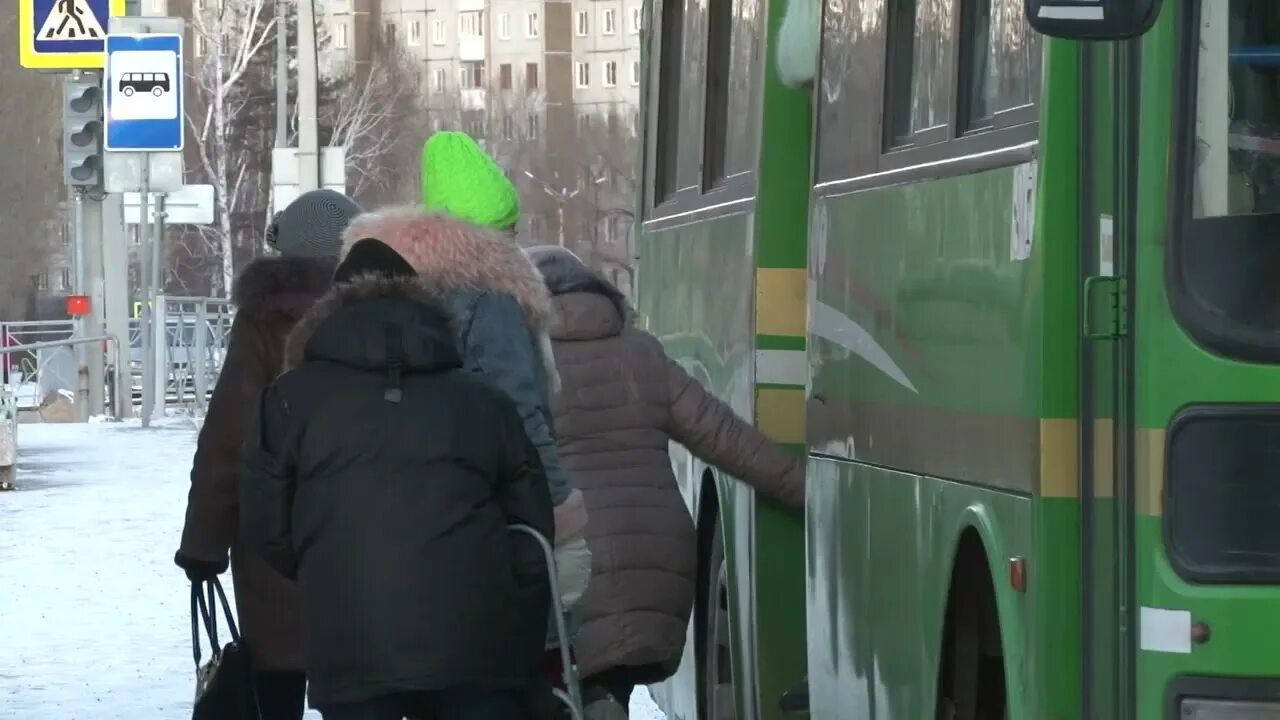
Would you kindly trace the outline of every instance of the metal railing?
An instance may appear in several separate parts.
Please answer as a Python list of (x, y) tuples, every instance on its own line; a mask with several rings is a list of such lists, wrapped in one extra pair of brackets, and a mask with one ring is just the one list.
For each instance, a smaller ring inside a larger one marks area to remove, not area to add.
[[(225, 357), (234, 313), (227, 299), (167, 296), (158, 322), (164, 322), (164, 344), (158, 365), (156, 404), (166, 407), (190, 407), (204, 411)], [(17, 411), (36, 410), (50, 397), (62, 391), (87, 404), (87, 380), (82, 380), (84, 352), (74, 349), (89, 344), (93, 339), (77, 338), (75, 320), (0, 322), (0, 385), (9, 385)], [(109, 400), (115, 417), (120, 417), (121, 402), (130, 402), (135, 409), (141, 407), (143, 394), (144, 332), (149, 332), (146, 318), (130, 318), (127, 346), (113, 340), (114, 346), (102, 348), (110, 357), (103, 356), (105, 389), (104, 398), (113, 395), (115, 372), (128, 372), (130, 382), (122, 389), (131, 397)]]
[[(229, 301), (215, 298), (165, 297), (164, 302), (165, 341), (163, 374), (165, 407), (192, 406), (204, 410), (224, 360), (233, 316)], [(133, 400), (136, 406), (141, 406), (142, 395), (144, 351), (143, 334), (146, 322), (143, 318), (130, 319), (130, 346), (129, 353)]]
[[(93, 344), (102, 344), (108, 355), (109, 367), (118, 369), (120, 358), (120, 340), (111, 334), (89, 337), (74, 337), (66, 339), (0, 347), (0, 357), (6, 357), (13, 354), (35, 353), (48, 349), (68, 349), (82, 345)], [(88, 388), (78, 383), (74, 386), (76, 402), (80, 403), (87, 402)], [(120, 418), (120, 398), (111, 397), (109, 401), (112, 417)], [(18, 408), (23, 410), (21, 403), (18, 403)]]

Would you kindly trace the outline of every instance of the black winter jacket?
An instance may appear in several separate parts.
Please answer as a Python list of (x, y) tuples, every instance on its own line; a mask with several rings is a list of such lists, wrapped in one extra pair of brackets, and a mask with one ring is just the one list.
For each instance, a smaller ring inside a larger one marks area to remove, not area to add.
[(462, 686), (524, 686), (535, 674), (549, 612), (548, 580), (540, 549), (531, 539), (508, 532), (508, 524), (523, 523), (550, 537), (554, 528), (546, 479), (513, 402), (461, 368), (444, 306), (413, 280), (364, 279), (334, 287), (295, 328), (286, 348), (286, 372), (263, 394), (255, 428), (249, 435), (241, 484), (241, 540), (283, 574), (298, 579), (302, 597), (305, 653), (312, 706), (355, 702), (399, 691), (425, 691)]

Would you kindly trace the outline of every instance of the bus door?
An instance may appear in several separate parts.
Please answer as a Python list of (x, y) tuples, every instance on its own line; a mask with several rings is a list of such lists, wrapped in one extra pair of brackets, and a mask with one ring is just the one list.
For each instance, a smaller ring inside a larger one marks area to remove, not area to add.
[(1079, 169), (1080, 280), (1082, 312), (1080, 371), (1081, 402), (1080, 459), (1082, 715), (1093, 720), (1124, 720), (1134, 716), (1125, 709), (1132, 677), (1132, 660), (1127, 635), (1131, 627), (1132, 512), (1134, 499), (1131, 467), (1133, 454), (1132, 405), (1134, 353), (1131, 334), (1132, 312), (1129, 294), (1136, 220), (1137, 117), (1135, 100), (1138, 41), (1080, 43), (1081, 100), (1078, 111), (1081, 123)]
[(1280, 4), (1271, 0), (1186, 0), (1164, 3), (1150, 26), (1102, 43), (1081, 43), (1080, 266), (1083, 325), (1081, 348), (1081, 596), (1083, 716), (1092, 720), (1245, 719), (1280, 717), (1280, 630), (1274, 614), (1280, 603), (1280, 482), (1280, 276)]

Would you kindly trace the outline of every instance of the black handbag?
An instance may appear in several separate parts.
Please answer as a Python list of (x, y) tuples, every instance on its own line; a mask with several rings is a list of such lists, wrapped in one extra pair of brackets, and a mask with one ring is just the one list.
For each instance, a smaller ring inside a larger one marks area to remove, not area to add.
[[(192, 720), (261, 720), (247, 649), (242, 642), (231, 609), (219, 580), (214, 578), (203, 583), (193, 583), (191, 589), (192, 646), (196, 669), (196, 686)], [(224, 647), (220, 645), (217, 629), (217, 604), (222, 606), (231, 639)], [(203, 625), (211, 650), (211, 656), (208, 662), (202, 665), (199, 625)]]

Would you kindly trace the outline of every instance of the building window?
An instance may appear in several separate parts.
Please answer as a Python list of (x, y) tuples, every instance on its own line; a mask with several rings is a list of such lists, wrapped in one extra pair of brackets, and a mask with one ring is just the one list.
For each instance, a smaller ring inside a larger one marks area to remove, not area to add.
[(506, 13), (499, 14), (498, 23), (498, 35), (500, 39), (506, 40), (510, 38), (510, 16)]
[(442, 20), (434, 20), (432, 28), (432, 42), (436, 45), (442, 45), (446, 43), (445, 22)]
[(335, 46), (339, 49), (347, 49), (349, 41), (347, 24), (341, 20), (335, 27), (334, 40), (335, 38)]
[(540, 136), (540, 118), (536, 111), (528, 115), (527, 132), (529, 139), (534, 140), (538, 139)]
[(583, 62), (579, 62), (575, 64), (575, 72), (576, 86), (579, 88), (586, 88), (590, 86), (590, 68), (588, 63)]
[(579, 11), (576, 16), (575, 29), (576, 35), (579, 37), (584, 37), (588, 35), (589, 31), (589, 13), (586, 11)]
[(637, 87), (640, 83), (640, 65), (639, 61), (633, 61), (631, 65), (631, 84)]
[(60, 271), (60, 289), (65, 291), (72, 290), (72, 283), (71, 270), (68, 268), (62, 268)]
[(36, 277), (36, 286), (38, 291), (47, 291), (49, 284), (49, 273), (45, 271), (39, 273)]
[(642, 12), (641, 8), (637, 7), (631, 9), (630, 16), (630, 30), (631, 34), (639, 34), (642, 26)]
[(467, 11), (459, 14), (459, 33), (462, 35), (483, 36), (483, 27), (481, 21), (481, 13), (478, 11)]
[(616, 24), (616, 13), (615, 9), (606, 9), (602, 11), (602, 34), (607, 35), (615, 35), (617, 31)]
[(541, 241), (543, 238), (543, 218), (538, 215), (529, 215), (528, 220), (528, 233), (530, 238), (536, 241)]
[(476, 62), (463, 62), (460, 70), (461, 86), (465, 89), (471, 89), (482, 88), (484, 85), (484, 61), (478, 61)]
[(193, 56), (197, 57), (201, 57), (205, 55), (207, 50), (207, 40), (204, 35), (197, 33), (193, 47)]
[[(590, 132), (592, 125), (591, 116), (586, 113), (578, 115), (579, 129), (579, 135), (586, 135)], [(581, 186), (581, 182), (579, 182), (579, 186)]]
[(609, 61), (605, 63), (604, 70), (604, 87), (617, 87), (617, 63), (614, 61)]
[(465, 125), (466, 132), (474, 139), (479, 140), (485, 138), (486, 130), (485, 121), (482, 117), (468, 119)]
[(539, 37), (540, 31), (540, 21), (538, 12), (526, 13), (526, 23), (525, 34), (527, 38), (535, 38)]
[(508, 63), (500, 64), (499, 81), (499, 89), (508, 90), (512, 88), (512, 66)]
[(395, 44), (397, 37), (396, 27), (394, 22), (388, 21), (384, 26), (384, 35), (386, 43), (390, 45)]
[(409, 37), (408, 41), (411, 46), (416, 46), (421, 45), (422, 39), (422, 26), (421, 21), (415, 20), (410, 25)]
[(151, 0), (151, 6), (152, 12), (158, 14), (165, 14), (167, 11), (166, 0)]
[(502, 135), (504, 140), (509, 141), (514, 140), (514, 119), (509, 115), (504, 115), (502, 119)]
[(445, 68), (437, 68), (434, 72), (433, 90), (437, 93), (442, 93), (445, 91), (446, 77), (447, 77)]
[(539, 87), (539, 67), (537, 63), (527, 63), (525, 67), (525, 89), (529, 91), (537, 90)]

